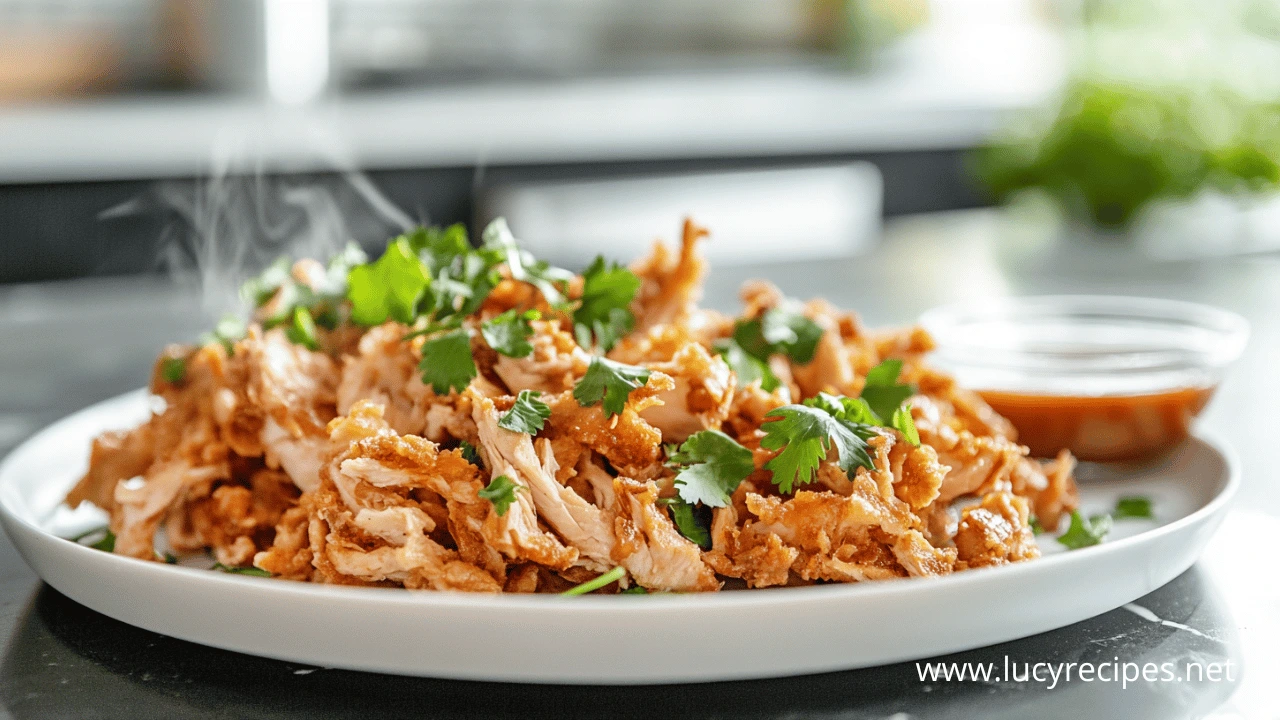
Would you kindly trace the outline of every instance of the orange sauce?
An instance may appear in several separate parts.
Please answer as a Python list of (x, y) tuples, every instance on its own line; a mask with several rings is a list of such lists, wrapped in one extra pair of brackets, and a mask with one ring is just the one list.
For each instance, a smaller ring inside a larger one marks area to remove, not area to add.
[(1018, 431), (1018, 442), (1029, 447), (1034, 457), (1053, 457), (1061, 448), (1067, 448), (1079, 459), (1091, 461), (1131, 461), (1149, 458), (1171, 449), (1187, 437), (1193, 420), (1210, 400), (1217, 387), (1177, 389), (1153, 394), (1103, 397), (1043, 395), (1003, 391), (980, 391), (980, 395), (999, 413), (1010, 420)]

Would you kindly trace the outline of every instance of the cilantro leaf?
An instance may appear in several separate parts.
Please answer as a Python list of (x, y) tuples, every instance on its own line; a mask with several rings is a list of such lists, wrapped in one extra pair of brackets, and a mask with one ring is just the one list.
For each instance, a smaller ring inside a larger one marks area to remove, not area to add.
[(889, 426), (899, 431), (907, 441), (907, 442), (916, 447), (920, 447), (920, 438), (911, 413), (911, 407), (908, 403), (898, 407), (893, 413), (889, 423)]
[(604, 587), (620, 580), (627, 575), (625, 568), (619, 566), (589, 581), (580, 584), (560, 594), (564, 596), (573, 596), (586, 594)]
[(417, 314), (418, 306), (431, 282), (428, 269), (413, 250), (408, 240), (402, 237), (390, 242), (382, 256), (374, 263), (355, 266), (349, 271), (347, 296), (351, 303), (351, 320), (361, 325), (370, 326), (381, 324), (389, 318), (405, 324), (412, 323)]
[(200, 344), (205, 345), (217, 343), (223, 345), (228, 356), (234, 355), (234, 343), (244, 338), (247, 333), (247, 328), (243, 320), (232, 315), (226, 315), (217, 323), (212, 331), (202, 334), (199, 339)]
[(860, 397), (866, 401), (878, 418), (890, 418), (901, 404), (917, 391), (910, 384), (899, 384), (897, 380), (903, 364), (900, 359), (886, 359), (867, 373), (865, 384)]
[(527, 340), (534, 334), (530, 322), (540, 318), (541, 314), (536, 309), (520, 313), (513, 309), (504, 312), (481, 324), (481, 333), (488, 345), (500, 354), (515, 358), (526, 357), (532, 353), (533, 347)]
[(260, 307), (266, 304), (276, 293), (282, 287), (292, 282), (291, 271), (292, 262), (288, 256), (280, 256), (257, 276), (246, 280), (241, 287), (241, 296), (255, 307)]
[(260, 568), (249, 566), (242, 567), (228, 566), (218, 562), (213, 565), (211, 569), (227, 573), (261, 577), (270, 577), (273, 575), (268, 571)]
[(480, 466), (480, 459), (477, 451), (474, 445), (462, 439), (459, 444), (459, 449), (464, 460), (473, 465)]
[(446, 228), (430, 227), (419, 227), (401, 236), (413, 251), (434, 273), (451, 266), (457, 258), (465, 256), (473, 251), (465, 226), (461, 223), (456, 223)]
[[(641, 284), (640, 279), (626, 268), (614, 263), (606, 263), (602, 255), (598, 255), (593, 262), (583, 273), (583, 291), (577, 308), (573, 313), (573, 320), (576, 336), (580, 345), (587, 349), (597, 344), (605, 353), (611, 350), (620, 338), (634, 326), (634, 317), (629, 308)], [(595, 342), (590, 340), (594, 334)]]
[(741, 482), (755, 470), (752, 452), (722, 432), (715, 430), (705, 430), (693, 434), (674, 452), (668, 452), (668, 461), (680, 469), (674, 480), (680, 499), (689, 504), (701, 503), (711, 507), (724, 507), (728, 505), (732, 494)]
[(299, 306), (294, 309), (292, 323), (286, 330), (286, 335), (291, 342), (301, 345), (313, 351), (318, 351), (320, 347), (316, 334), (317, 330), (315, 322), (311, 314), (306, 308)]
[(499, 419), (498, 424), (502, 428), (515, 432), (535, 435), (543, 429), (546, 419), (550, 417), (551, 413), (549, 406), (538, 398), (540, 393), (530, 390), (523, 390), (518, 394), (517, 399), (512, 408)]
[(472, 355), (470, 334), (466, 329), (460, 328), (427, 339), (422, 346), (422, 356), (419, 366), (423, 382), (431, 387), (437, 395), (444, 395), (452, 390), (463, 391), (478, 372)]
[[(280, 257), (257, 277), (249, 279), (241, 286), (241, 296), (259, 309), (275, 298), (273, 314), (262, 319), (263, 327), (268, 328), (297, 319), (298, 308), (306, 309), (315, 323), (332, 330), (340, 321), (340, 305), (347, 293), (347, 281), (350, 269), (367, 261), (365, 254), (356, 243), (348, 243), (344, 249), (332, 257), (326, 270), (321, 276), (311, 279), (314, 288), (295, 280), (292, 274), (292, 264), (287, 256)], [(298, 336), (293, 332), (291, 339)]]
[(531, 284), (539, 290), (549, 304), (556, 307), (565, 305), (566, 299), (564, 294), (567, 290), (569, 281), (573, 278), (573, 273), (552, 266), (544, 261), (538, 260), (531, 254), (519, 248), (513, 235), (504, 218), (497, 218), (486, 227), (482, 234), (483, 245), (487, 249), (498, 252), (506, 263), (513, 279)]
[(627, 594), (646, 595), (650, 592), (645, 588), (637, 584), (625, 590), (620, 591), (618, 594)]
[(592, 406), (603, 401), (603, 408), (606, 419), (622, 412), (628, 397), (632, 391), (646, 384), (651, 374), (649, 369), (625, 364), (609, 360), (603, 357), (593, 357), (583, 378), (578, 382), (573, 391), (573, 396), (582, 407)]
[(1071, 521), (1068, 530), (1062, 535), (1057, 538), (1059, 543), (1073, 550), (1100, 544), (1112, 528), (1112, 517), (1106, 514), (1096, 515), (1086, 518), (1077, 510), (1071, 512)]
[(609, 352), (634, 326), (634, 317), (629, 310), (621, 308), (614, 308), (609, 311), (609, 316), (607, 320), (594, 320), (590, 325), (577, 323), (574, 327), (574, 336), (579, 345), (588, 350), (598, 346), (601, 352)]
[(1039, 522), (1038, 518), (1034, 516), (1029, 516), (1029, 527), (1036, 536), (1047, 532), (1047, 529)]
[(841, 399), (822, 393), (810, 399), (803, 405), (787, 405), (767, 413), (765, 418), (775, 418), (762, 425), (767, 434), (761, 440), (761, 447), (782, 451), (764, 466), (773, 473), (773, 481), (783, 493), (792, 492), (794, 485), (809, 483), (833, 444), (837, 450), (837, 465), (852, 478), (858, 467), (875, 469), (865, 443), (877, 433), (871, 425), (852, 420), (850, 416), (857, 413), (857, 403), (851, 400), (847, 409)]
[(671, 511), (673, 522), (679, 532), (685, 537), (705, 550), (709, 550), (712, 545), (709, 529), (697, 515), (695, 506), (677, 498), (666, 499), (663, 503), (667, 505)]
[(498, 516), (504, 516), (508, 510), (510, 505), (516, 501), (516, 493), (524, 488), (505, 474), (493, 478), (489, 484), (477, 493), (480, 498), (488, 500), (492, 503)]
[(775, 354), (786, 354), (794, 363), (805, 364), (811, 362), (816, 351), (816, 347), (824, 332), (821, 326), (803, 314), (803, 307), (796, 301), (788, 300), (768, 310), (759, 317), (751, 320), (739, 320), (735, 325), (733, 339), (746, 352), (763, 361), (767, 362), (769, 356)]
[(1113, 519), (1133, 518), (1140, 519), (1150, 519), (1154, 517), (1150, 499), (1142, 496), (1126, 496), (1118, 499), (1115, 509), (1112, 514)]
[(103, 526), (83, 532), (76, 536), (68, 539), (74, 542), (82, 544), (81, 541), (99, 534), (103, 534), (101, 538), (91, 543), (87, 543), (86, 546), (107, 552), (113, 552), (116, 539), (115, 534), (107, 527)]
[(772, 392), (780, 385), (780, 381), (768, 366), (767, 362), (747, 352), (733, 338), (726, 338), (716, 341), (714, 348), (737, 376), (739, 388), (745, 386), (759, 379), (762, 389), (766, 392)]
[(187, 364), (186, 358), (182, 357), (170, 357), (164, 359), (161, 363), (160, 373), (162, 378), (167, 382), (171, 384), (178, 384), (185, 380)]
[(89, 547), (106, 552), (114, 552), (114, 549), (116, 541), (116, 536), (111, 530), (107, 530), (103, 538), (89, 545)]

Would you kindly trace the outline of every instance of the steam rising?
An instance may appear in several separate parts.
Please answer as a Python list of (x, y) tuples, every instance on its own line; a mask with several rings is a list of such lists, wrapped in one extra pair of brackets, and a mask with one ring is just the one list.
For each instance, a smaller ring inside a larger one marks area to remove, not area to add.
[(267, 175), (260, 167), (249, 169), (221, 161), (207, 180), (159, 182), (150, 193), (104, 212), (102, 218), (157, 211), (170, 217), (163, 234), (159, 260), (179, 282), (198, 284), (204, 310), (212, 319), (228, 313), (242, 314), (244, 307), (238, 291), (242, 283), (281, 255), (326, 259), (353, 240), (371, 249), (417, 223), (382, 194), (364, 174), (350, 170), (332, 174), (308, 176)]

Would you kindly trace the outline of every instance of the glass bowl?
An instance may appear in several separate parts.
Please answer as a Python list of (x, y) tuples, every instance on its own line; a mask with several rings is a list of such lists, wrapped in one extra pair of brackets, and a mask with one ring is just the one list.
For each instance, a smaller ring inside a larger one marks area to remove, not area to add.
[(1035, 456), (1051, 456), (1064, 447), (1085, 460), (1138, 460), (1166, 451), (1186, 437), (1192, 421), (1208, 402), (1228, 366), (1241, 355), (1249, 334), (1248, 322), (1235, 313), (1190, 302), (1122, 296), (1042, 296), (988, 300), (938, 308), (925, 312), (920, 321), (938, 343), (931, 363), (956, 377), (961, 385), (977, 391), (1018, 429), (1019, 441), (1029, 446)]

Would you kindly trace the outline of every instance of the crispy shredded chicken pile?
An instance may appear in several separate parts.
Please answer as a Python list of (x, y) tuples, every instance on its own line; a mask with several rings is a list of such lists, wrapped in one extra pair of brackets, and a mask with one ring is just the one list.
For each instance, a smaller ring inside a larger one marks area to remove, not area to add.
[[(593, 358), (575, 339), (570, 323), (550, 313), (533, 322), (532, 353), (520, 359), (496, 354), (476, 332), (472, 344), (478, 374), (463, 391), (438, 394), (419, 377), (423, 338), (395, 321), (366, 329), (346, 325), (323, 333), (319, 351), (289, 341), (283, 329), (253, 325), (235, 345), (171, 346), (157, 364), (151, 388), (165, 407), (132, 431), (104, 433), (93, 442), (89, 471), (66, 499), (72, 507), (87, 500), (109, 511), (116, 553), (154, 561), (159, 551), (210, 552), (225, 566), (255, 566), (279, 578), (327, 583), (494, 592), (558, 592), (620, 566), (626, 574), (605, 592), (635, 585), (654, 591), (703, 591), (939, 575), (1038, 557), (1029, 517), (1052, 529), (1077, 502), (1069, 454), (1045, 463), (1030, 459), (1009, 424), (978, 397), (924, 363), (933, 341), (921, 328), (870, 332), (855, 315), (814, 299), (802, 311), (824, 331), (806, 365), (775, 354), (768, 364), (781, 383), (772, 393), (740, 380), (712, 347), (733, 332), (734, 318), (697, 307), (706, 267), (698, 248), (705, 231), (687, 221), (678, 253), (660, 243), (630, 270), (642, 280), (631, 306), (634, 326), (607, 357), (653, 371), (620, 413), (607, 418), (601, 405), (582, 407), (572, 393)], [(828, 455), (813, 481), (783, 494), (764, 465), (778, 452), (761, 447), (767, 412), (820, 393), (858, 397), (869, 370), (889, 357), (903, 361), (902, 379), (919, 390), (908, 402), (921, 443), (914, 447), (897, 430), (880, 427), (866, 448), (875, 466), (847, 474)], [(733, 491), (729, 505), (711, 510), (709, 550), (681, 535), (664, 500), (677, 494), (664, 447), (707, 429), (720, 430), (752, 452), (755, 470)], [(552, 414), (536, 436), (504, 429), (497, 422), (522, 390), (540, 391)], [(469, 323), (535, 305), (529, 286), (507, 273)], [(743, 288), (744, 318), (756, 318), (785, 300), (774, 286), (756, 281)], [(513, 480), (518, 490), (503, 514), (479, 493), (499, 475)], [(166, 359), (185, 357), (185, 375), (175, 383), (161, 371)], [(298, 283), (316, 275), (313, 260), (293, 267)], [(463, 443), (475, 448), (478, 459), (468, 462)]]

